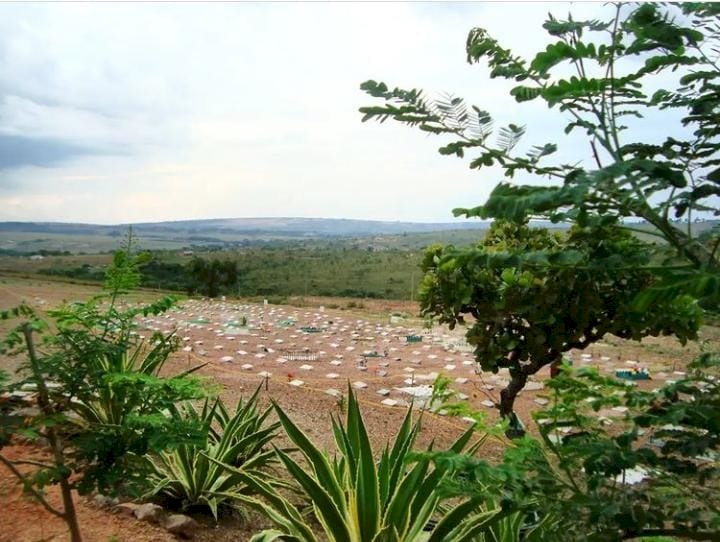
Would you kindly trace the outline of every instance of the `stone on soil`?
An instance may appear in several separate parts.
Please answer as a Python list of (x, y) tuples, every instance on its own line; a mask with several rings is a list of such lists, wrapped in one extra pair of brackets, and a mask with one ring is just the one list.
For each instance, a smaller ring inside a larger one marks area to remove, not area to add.
[(133, 513), (137, 519), (142, 521), (157, 522), (159, 521), (163, 513), (163, 508), (160, 506), (153, 503), (145, 503), (136, 508)]
[(200, 528), (197, 522), (188, 516), (181, 514), (170, 514), (163, 522), (163, 527), (171, 533), (182, 537), (189, 538)]

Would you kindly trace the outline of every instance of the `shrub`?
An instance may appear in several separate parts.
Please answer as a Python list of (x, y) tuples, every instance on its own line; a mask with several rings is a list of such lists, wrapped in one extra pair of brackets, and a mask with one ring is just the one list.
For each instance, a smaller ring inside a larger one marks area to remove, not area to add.
[(181, 445), (171, 451), (166, 451), (150, 457), (151, 472), (150, 481), (154, 487), (151, 494), (162, 494), (184, 509), (190, 507), (207, 506), (217, 520), (219, 506), (227, 501), (227, 492), (246, 495), (253, 492), (252, 488), (244, 483), (241, 476), (222, 467), (218, 463), (227, 464), (249, 475), (263, 477), (262, 470), (276, 460), (274, 452), (265, 448), (275, 436), (279, 423), (265, 424), (271, 408), (260, 412), (257, 407), (259, 388), (245, 403), (241, 398), (237, 405), (235, 413), (231, 416), (221, 400), (217, 398), (212, 404), (206, 400), (200, 412), (188, 405), (181, 411), (175, 410), (175, 418), (201, 425), (204, 437), (200, 442)]
[[(431, 542), (473, 540), (506, 516), (506, 512), (498, 507), (485, 510), (482, 499), (465, 500), (453, 506), (445, 506), (439, 490), (449, 471), (444, 467), (433, 468), (430, 459), (413, 455), (412, 449), (419, 430), (419, 423), (413, 424), (410, 408), (392, 446), (386, 446), (379, 461), (375, 461), (365, 425), (352, 389), (348, 389), (347, 419), (345, 425), (333, 418), (332, 426), (339, 457), (332, 459), (318, 449), (278, 406), (273, 406), (289, 438), (299, 449), (309, 468), (304, 468), (286, 452), (275, 448), (278, 457), (310, 501), (315, 515), (325, 536), (336, 541), (402, 540), (408, 542), (427, 540)], [(309, 542), (318, 540), (302, 513), (262, 478), (226, 465), (227, 470), (240, 476), (268, 502), (241, 494), (232, 495), (262, 512), (277, 525), (278, 529), (263, 532), (250, 539), (255, 542), (283, 539)], [(450, 448), (457, 454), (465, 449), (474, 434), (470, 428)], [(467, 448), (468, 453), (474, 453), (482, 440)]]

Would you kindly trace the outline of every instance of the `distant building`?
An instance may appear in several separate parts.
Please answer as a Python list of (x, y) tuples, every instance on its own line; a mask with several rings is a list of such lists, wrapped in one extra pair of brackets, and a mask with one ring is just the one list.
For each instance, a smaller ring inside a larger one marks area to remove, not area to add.
[(35, 254), (30, 256), (30, 260), (37, 261), (44, 260), (44, 256), (39, 254)]
[(194, 251), (192, 250), (184, 250), (182, 253), (183, 256), (192, 256), (194, 255)]

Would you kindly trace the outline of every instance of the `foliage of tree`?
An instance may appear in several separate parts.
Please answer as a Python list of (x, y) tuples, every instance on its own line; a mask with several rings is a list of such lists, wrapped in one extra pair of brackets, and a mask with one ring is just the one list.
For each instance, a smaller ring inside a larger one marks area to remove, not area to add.
[[(659, 4), (617, 5), (608, 20), (559, 20), (550, 16), (544, 26), (555, 41), (528, 62), (515, 55), (479, 28), (468, 35), (467, 50), (469, 62), (488, 61), (491, 77), (510, 79), (515, 85), (511, 92), (517, 101), (541, 100), (569, 118), (566, 133), (581, 129), (588, 137), (590, 160), (578, 163), (546, 163), (558, 147), (552, 143), (535, 146), (524, 154), (514, 151), (526, 129), (513, 124), (500, 128), (496, 144), (491, 141), (491, 115), (452, 96), (442, 100), (427, 100), (419, 90), (389, 89), (385, 84), (367, 81), (362, 88), (387, 103), (362, 109), (365, 118), (394, 119), (429, 132), (456, 136), (439, 152), (461, 156), (474, 151), (471, 167), (499, 166), (507, 177), (529, 174), (556, 180), (543, 186), (500, 183), (483, 206), (456, 210), (456, 214), (516, 221), (538, 218), (575, 223), (576, 230), (590, 236), (621, 227), (658, 238), (648, 259), (635, 269), (653, 276), (629, 302), (632, 309), (654, 311), (664, 303), (676, 303), (686, 295), (703, 300), (717, 299), (720, 280), (717, 237), (699, 241), (691, 226), (698, 212), (717, 216), (717, 197), (720, 192), (718, 124), (720, 109), (718, 51), (720, 9), (716, 3)], [(684, 539), (715, 540), (720, 537), (719, 415), (718, 355), (709, 350), (688, 367), (689, 374), (648, 393), (586, 370), (549, 381), (551, 405), (535, 414), (540, 440), (529, 436), (512, 441), (498, 466), (463, 454), (436, 454), (436, 462), (457, 469), (453, 487), (458, 496), (494, 495), (507, 505), (542, 509), (557, 518), (561, 527), (555, 539), (619, 540), (647, 536), (677, 536)], [(501, 272), (513, 279), (537, 268), (538, 250), (527, 250), (504, 262)], [(577, 274), (591, 268), (584, 259), (560, 250), (555, 260), (542, 261), (550, 275), (568, 268)], [(620, 250), (616, 259), (605, 259), (607, 276), (619, 277), (639, 263)], [(636, 129), (644, 117), (657, 128), (657, 143)], [(448, 412), (468, 414), (467, 404), (447, 404)], [(635, 484), (628, 478), (639, 473), (644, 478)], [(456, 265), (448, 259), (440, 274)], [(679, 229), (677, 219), (685, 220), (687, 228)], [(641, 219), (645, 223), (631, 224), (625, 219)], [(470, 297), (473, 287), (464, 283)], [(486, 267), (493, 258), (481, 260)]]
[[(528, 62), (502, 47), (481, 28), (470, 31), (466, 50), (470, 63), (486, 60), (493, 76), (519, 82), (510, 92), (520, 102), (538, 99), (568, 116), (567, 134), (579, 128), (587, 133), (592, 160), (589, 164), (545, 163), (558, 147), (553, 142), (534, 147), (524, 155), (515, 151), (526, 128), (513, 124), (499, 129), (496, 145), (491, 142), (493, 123), (490, 114), (455, 97), (428, 101), (420, 90), (389, 89), (385, 84), (367, 80), (361, 87), (372, 96), (385, 99), (385, 105), (360, 108), (365, 120), (390, 118), (431, 133), (456, 136), (439, 152), (461, 156), (474, 151), (472, 169), (498, 165), (509, 179), (522, 172), (561, 182), (542, 186), (499, 183), (485, 204), (471, 209), (456, 209), (454, 214), (521, 221), (534, 217), (577, 224), (565, 247), (558, 248), (555, 261), (547, 261), (546, 247), (519, 246), (502, 262), (482, 248), (433, 250), (423, 266), (429, 272), (421, 300), (424, 311), (453, 324), (466, 312), (481, 318), (468, 335), (483, 365), (490, 367), (509, 365), (514, 382), (506, 397), (523, 384), (523, 373), (532, 373), (535, 361), (517, 343), (528, 338), (551, 359), (568, 348), (585, 346), (609, 332), (634, 338), (677, 330), (680, 339), (692, 337), (692, 323), (686, 306), (673, 326), (667, 326), (666, 303), (685, 303), (676, 295), (684, 291), (696, 297), (716, 296), (720, 292), (718, 246), (699, 243), (690, 227), (685, 232), (677, 228), (672, 218), (692, 218), (697, 211), (717, 213), (712, 199), (720, 194), (717, 121), (720, 110), (720, 95), (715, 91), (720, 73), (714, 59), (718, 8), (688, 3), (681, 7), (690, 20), (676, 19), (655, 4), (630, 7), (617, 5), (608, 21), (560, 21), (551, 16), (543, 27), (557, 40)], [(555, 329), (532, 333), (536, 322), (527, 321), (528, 309), (517, 304), (510, 284), (523, 288), (522, 277), (534, 281), (538, 274), (555, 282), (565, 281), (569, 290), (559, 304), (556, 293), (535, 288), (537, 310), (551, 320), (583, 306), (584, 314), (572, 314), (572, 332), (564, 333), (562, 320)], [(604, 244), (599, 251), (578, 251), (572, 238), (602, 239), (625, 218), (643, 218), (652, 228), (644, 230), (666, 242), (651, 258), (641, 246), (638, 255), (616, 243)], [(620, 143), (632, 136), (625, 118), (649, 116), (657, 123), (663, 111), (685, 109), (682, 124), (695, 129), (683, 139), (668, 137), (657, 146), (644, 141)], [(585, 304), (587, 290), (599, 292), (611, 284), (622, 287), (615, 291), (628, 299), (609, 315), (596, 303)], [(659, 90), (647, 96), (648, 79), (677, 69), (677, 91)], [(488, 289), (480, 266), (496, 266), (498, 297), (483, 298), (482, 292)], [(626, 282), (639, 264), (663, 280), (643, 278)], [(488, 309), (495, 313), (495, 321), (482, 320)], [(568, 79), (562, 78), (568, 66), (577, 73)], [(657, 315), (662, 320), (650, 323), (649, 315)]]
[[(552, 540), (572, 540), (608, 541), (650, 536), (676, 536), (682, 539), (717, 540), (720, 535), (720, 415), (720, 358), (715, 354), (704, 354), (688, 366), (688, 374), (656, 391), (645, 391), (599, 374), (595, 369), (583, 368), (573, 375), (568, 368), (558, 377), (548, 381), (550, 404), (534, 413), (540, 438), (525, 437), (511, 442), (498, 465), (464, 454), (437, 453), (433, 458), (456, 474), (447, 487), (450, 494), (465, 498), (482, 495), (499, 499), (507, 505), (529, 510), (540, 510), (558, 523)], [(443, 407), (462, 415), (469, 415), (467, 404), (449, 398)], [(444, 381), (436, 394), (453, 396)]]
[(162, 261), (155, 253), (153, 257), (147, 262), (139, 266), (139, 271), (141, 275), (141, 287), (158, 288), (165, 290), (186, 291), (190, 288), (192, 279), (188, 274), (186, 266), (179, 263)]
[[(615, 5), (613, 15), (604, 20), (560, 20), (551, 16), (543, 26), (555, 41), (529, 61), (504, 48), (481, 27), (469, 32), (466, 49), (469, 63), (487, 62), (491, 77), (506, 79), (515, 85), (509, 93), (519, 102), (538, 100), (569, 119), (564, 132), (582, 131), (587, 136), (590, 159), (578, 163), (548, 162), (558, 148), (554, 142), (533, 146), (524, 153), (516, 150), (527, 128), (514, 123), (499, 128), (493, 143), (494, 121), (488, 112), (451, 95), (435, 100), (426, 98), (421, 90), (390, 89), (386, 84), (368, 80), (361, 86), (368, 94), (386, 101), (383, 105), (360, 108), (364, 119), (393, 119), (431, 133), (454, 137), (439, 153), (458, 156), (473, 155), (470, 167), (476, 169), (498, 166), (507, 178), (532, 175), (551, 180), (541, 185), (498, 183), (485, 205), (453, 211), (460, 216), (520, 220), (529, 217), (572, 222), (584, 227), (617, 223), (626, 218), (642, 219), (651, 226), (649, 232), (667, 244), (677, 259), (669, 258), (662, 268), (666, 287), (645, 295), (643, 308), (660, 295), (673, 296), (679, 289), (697, 296), (717, 294), (720, 289), (718, 243), (699, 243), (690, 225), (699, 212), (717, 216), (716, 198), (720, 195), (720, 130), (717, 125), (720, 112), (720, 84), (718, 15), (720, 7), (713, 3), (686, 3), (678, 6), (647, 3), (640, 5)], [(647, 140), (647, 132), (637, 128), (662, 126), (656, 142)], [(687, 230), (677, 228), (677, 219), (687, 220)]]
[[(0, 345), (3, 353), (24, 354), (28, 358), (10, 389), (35, 390), (38, 412), (24, 417), (23, 424), (12, 423), (2, 426), (6, 443), (13, 434), (35, 441), (42, 438), (48, 443), (51, 454), (47, 461), (24, 460), (12, 461), (0, 453), (0, 460), (22, 483), (25, 489), (49, 511), (67, 522), (73, 542), (81, 539), (71, 492), (74, 488), (83, 493), (96, 489), (112, 494), (120, 493), (133, 494), (143, 490), (146, 482), (143, 455), (185, 442), (202, 439), (200, 428), (189, 420), (178, 420), (166, 414), (178, 402), (204, 397), (207, 392), (201, 382), (185, 373), (174, 377), (161, 377), (158, 372), (177, 345), (176, 337), (155, 334), (147, 344), (136, 331), (135, 318), (141, 315), (160, 314), (173, 304), (171, 297), (146, 305), (133, 307), (123, 304), (123, 295), (139, 283), (138, 258), (132, 255), (129, 242), (127, 250), (116, 254), (106, 277), (106, 292), (85, 302), (63, 306), (40, 315), (25, 305), (0, 313), (2, 319), (21, 318), (22, 322), (8, 333)], [(52, 484), (60, 485), (64, 509), (57, 509), (45, 499), (41, 489)], [(24, 464), (36, 468), (29, 473), (22, 471)]]
[(216, 297), (224, 292), (233, 292), (238, 282), (238, 275), (237, 262), (230, 260), (223, 260), (213, 259), (209, 261), (199, 257), (196, 257), (188, 264), (187, 269), (192, 281), (190, 287), (190, 293), (198, 293), (212, 297)]
[[(702, 312), (692, 298), (685, 296), (658, 303), (640, 312), (632, 304), (634, 296), (653, 282), (654, 274), (644, 269), (650, 257), (648, 247), (627, 232), (611, 227), (582, 228), (576, 225), (565, 235), (510, 222), (496, 221), (482, 243), (476, 248), (434, 247), (428, 249), (422, 268), (426, 274), (419, 293), (425, 315), (437, 316), (451, 327), (466, 323), (463, 314), (471, 314), (466, 340), (475, 347), (475, 357), (484, 370), (496, 372), (501, 368), (509, 368), (510, 382), (501, 393), (500, 412), (505, 417), (511, 416), (515, 397), (529, 377), (548, 365), (560, 363), (564, 353), (572, 349), (583, 349), (610, 333), (622, 338), (638, 340), (650, 335), (671, 334), (683, 341), (696, 338)], [(621, 270), (615, 264), (622, 260)]]

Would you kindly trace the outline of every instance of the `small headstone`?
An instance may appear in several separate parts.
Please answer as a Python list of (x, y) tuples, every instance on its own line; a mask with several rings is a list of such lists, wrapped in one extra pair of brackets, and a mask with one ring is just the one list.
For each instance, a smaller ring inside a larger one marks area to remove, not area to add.
[(535, 382), (529, 381), (531, 382), (527, 382), (524, 389), (528, 391), (535, 391), (540, 390), (544, 388), (544, 385), (540, 382)]

